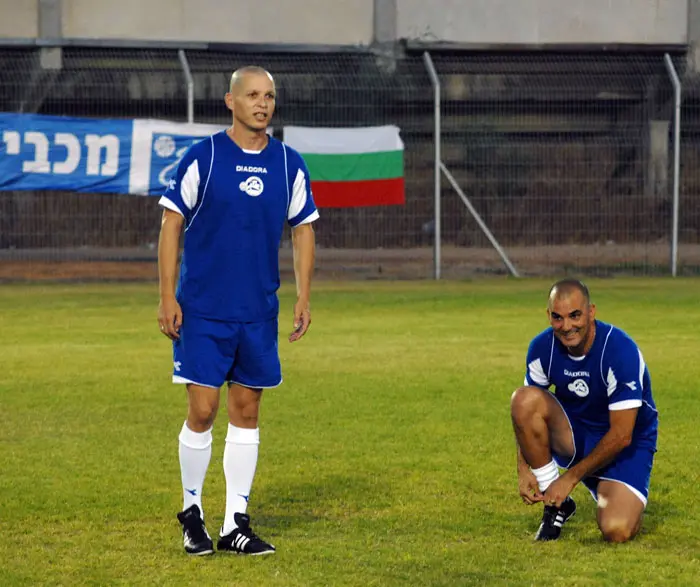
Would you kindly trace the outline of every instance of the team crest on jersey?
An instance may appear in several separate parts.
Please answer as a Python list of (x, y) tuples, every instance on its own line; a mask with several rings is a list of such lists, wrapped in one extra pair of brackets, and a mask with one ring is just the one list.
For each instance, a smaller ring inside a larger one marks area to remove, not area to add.
[(239, 185), (240, 190), (244, 192), (248, 195), (252, 197), (256, 197), (260, 195), (263, 191), (264, 185), (262, 181), (258, 176), (252, 176), (243, 181)]
[(589, 393), (589, 389), (588, 385), (585, 380), (581, 379), (577, 379), (572, 382), (568, 384), (568, 389), (579, 397), (586, 397)]

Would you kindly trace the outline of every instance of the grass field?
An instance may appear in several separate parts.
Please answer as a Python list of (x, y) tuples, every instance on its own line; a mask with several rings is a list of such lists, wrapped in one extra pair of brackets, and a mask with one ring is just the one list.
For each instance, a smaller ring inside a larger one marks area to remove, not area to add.
[[(260, 462), (249, 509), (255, 529), (278, 547), (277, 555), (257, 559), (220, 555), (195, 560), (184, 556), (176, 513), (182, 507), (176, 441), (185, 413), (184, 389), (170, 384), (170, 345), (156, 327), (156, 285), (0, 285), (0, 585), (243, 585), (247, 586), (534, 585), (700, 585), (700, 424), (699, 363), (700, 280), (608, 280), (590, 282), (599, 317), (625, 328), (641, 346), (650, 369), (660, 416), (660, 441), (644, 528), (637, 540), (621, 546), (602, 543), (594, 521), (594, 504), (584, 488), (574, 490), (580, 507), (558, 543), (537, 544), (532, 541), (542, 510), (523, 506), (517, 495), (514, 447), (508, 409), (510, 392), (522, 382), (527, 342), (546, 325), (544, 306), (548, 282), (503, 280), (439, 283), (319, 283), (315, 286), (312, 330), (300, 344), (280, 343), (285, 383), (263, 399)], [(203, 496), (209, 531), (215, 533), (223, 517), (224, 489), (221, 459), (226, 428), (224, 410), (214, 430), (214, 453)], [(292, 290), (287, 284), (281, 293), (283, 335), (291, 325)]]

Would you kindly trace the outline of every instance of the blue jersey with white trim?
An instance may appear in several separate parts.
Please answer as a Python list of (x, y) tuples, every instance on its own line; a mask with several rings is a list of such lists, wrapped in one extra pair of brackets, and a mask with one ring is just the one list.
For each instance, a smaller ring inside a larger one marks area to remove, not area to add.
[(178, 165), (177, 171), (160, 201), (160, 205), (182, 214), (185, 220), (184, 247), (176, 296), (185, 316), (194, 315), (215, 320), (245, 322), (263, 321), (278, 316), (279, 304), (276, 293), (279, 287), (279, 248), (285, 221), (293, 227), (316, 220), (318, 215), (311, 192), (307, 167), (298, 152), (272, 137), (261, 152), (244, 151), (223, 131), (191, 146)]
[(595, 340), (588, 354), (582, 357), (574, 357), (568, 354), (566, 347), (554, 336), (553, 329), (549, 328), (534, 338), (530, 344), (527, 356), (525, 384), (548, 389), (553, 385), (555, 395), (570, 418), (582, 424), (594, 435), (601, 437), (609, 430), (609, 411), (635, 408), (639, 408), (632, 440), (637, 446), (656, 447), (658, 415), (652, 395), (650, 375), (641, 352), (633, 340), (623, 331), (609, 324), (596, 320)]

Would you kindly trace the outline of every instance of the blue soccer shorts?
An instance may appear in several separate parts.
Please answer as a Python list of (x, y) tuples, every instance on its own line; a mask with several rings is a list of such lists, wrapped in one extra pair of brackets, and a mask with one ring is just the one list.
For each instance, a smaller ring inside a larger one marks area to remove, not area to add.
[[(621, 451), (611, 463), (585, 478), (583, 482), (597, 501), (597, 487), (601, 480), (615, 481), (622, 483), (630, 489), (646, 506), (649, 493), (649, 486), (655, 449), (651, 447), (638, 446), (633, 443)], [(584, 457), (591, 453), (602, 437), (598, 434), (591, 434), (581, 423), (569, 418), (573, 435), (575, 450), (573, 458), (554, 454), (554, 459), (561, 468), (569, 468), (581, 461)]]
[(278, 323), (277, 318), (262, 322), (247, 323), (215, 321), (193, 316), (185, 316), (180, 331), (180, 338), (173, 342), (173, 383), (192, 383), (209, 387), (218, 388), (225, 383), (235, 383), (252, 388), (271, 388), (280, 385), (282, 381), (281, 368), (278, 351)]

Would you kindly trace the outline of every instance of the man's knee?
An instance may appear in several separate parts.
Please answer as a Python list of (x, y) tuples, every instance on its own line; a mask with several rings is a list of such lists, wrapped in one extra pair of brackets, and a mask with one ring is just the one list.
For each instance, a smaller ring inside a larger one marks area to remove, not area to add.
[(536, 388), (527, 386), (518, 388), (514, 391), (511, 397), (511, 415), (515, 418), (523, 416), (530, 416), (543, 408), (542, 391)]
[(599, 526), (602, 534), (605, 541), (615, 543), (623, 543), (628, 541), (635, 537), (639, 528), (639, 524), (622, 519), (611, 519), (600, 522)]
[(228, 405), (229, 416), (232, 421), (236, 421), (247, 427), (256, 427), (257, 423), (262, 393), (261, 389), (244, 388), (239, 386), (233, 386), (229, 392)]
[(208, 395), (200, 394), (190, 394), (188, 410), (188, 424), (190, 428), (196, 431), (201, 431), (208, 430), (213, 425), (218, 409), (218, 401), (216, 401)]

